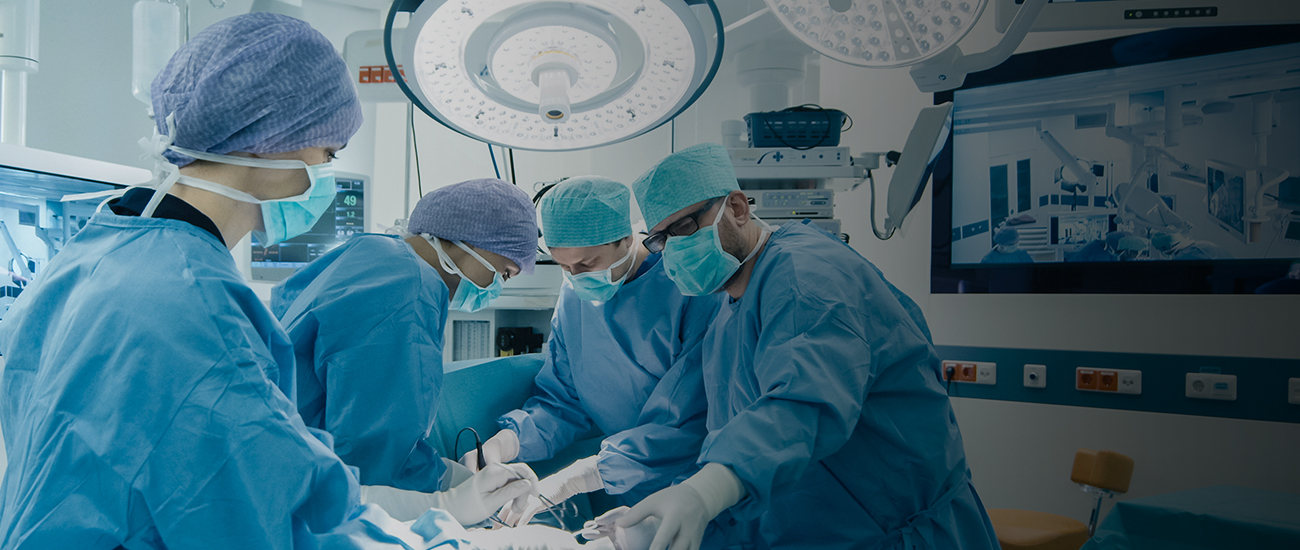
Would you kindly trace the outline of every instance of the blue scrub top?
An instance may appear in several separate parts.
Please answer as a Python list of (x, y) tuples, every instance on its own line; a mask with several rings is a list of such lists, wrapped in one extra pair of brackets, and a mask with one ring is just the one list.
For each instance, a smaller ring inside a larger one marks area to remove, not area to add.
[(700, 362), (700, 343), (720, 303), (720, 296), (684, 297), (665, 273), (660, 254), (648, 255), (635, 279), (624, 284), (607, 303), (580, 301), (566, 279), (552, 321), (544, 365), (537, 376), (535, 394), (522, 408), (503, 415), (497, 422), (520, 435), (520, 461), (547, 459), (595, 426), (606, 435), (597, 464), (607, 492), (618, 495), (621, 503), (630, 505), (698, 469), (695, 463), (705, 434), (705, 401)]
[(272, 292), (272, 311), (279, 317), (292, 342), (297, 368), (297, 409), (307, 426), (327, 431), (334, 437), (335, 450), (345, 463), (360, 469), (360, 483), (426, 492), (442, 490), (445, 467), (436, 450), (425, 441), (433, 424), (443, 375), (442, 351), (449, 293), (438, 272), (395, 235), (362, 234), (333, 249), (276, 286)]
[(893, 548), (998, 549), (995, 533), (969, 479), (960, 432), (940, 376), (940, 363), (919, 309), (909, 298), (887, 282), (876, 268), (840, 240), (804, 222), (792, 222), (773, 233), (756, 261), (745, 295), (724, 305), (704, 342), (704, 375), (709, 404), (709, 431), (700, 460), (728, 465), (744, 483), (749, 494), (727, 512), (739, 522), (756, 520), (764, 543), (771, 547), (808, 548)]
[[(95, 215), (16, 301), (0, 325), (0, 351), (5, 359), (0, 416), (9, 460), (0, 492), (0, 546), (6, 550), (64, 548), (108, 550), (119, 546), (173, 550), (222, 547), (248, 549), (395, 548), (384, 529), (393, 529), (421, 549), (447, 541), (422, 539), (372, 506), (357, 507), (358, 487), (353, 473), (331, 452), (328, 435), (307, 429), (286, 394), (293, 386), (293, 352), (285, 333), (241, 277), (228, 250), (213, 235), (183, 221), (102, 214)], [(460, 528), (440, 515), (439, 527), (453, 534)]]

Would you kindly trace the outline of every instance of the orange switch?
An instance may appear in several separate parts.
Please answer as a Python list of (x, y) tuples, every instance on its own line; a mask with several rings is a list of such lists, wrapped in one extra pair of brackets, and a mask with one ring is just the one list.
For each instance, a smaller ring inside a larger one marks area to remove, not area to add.
[(1107, 371), (1103, 370), (1098, 372), (1098, 382), (1097, 389), (1101, 391), (1109, 391), (1113, 392), (1118, 390), (1118, 374), (1114, 371)]
[(1076, 369), (1076, 388), (1080, 390), (1098, 390), (1098, 378), (1097, 371), (1093, 369)]

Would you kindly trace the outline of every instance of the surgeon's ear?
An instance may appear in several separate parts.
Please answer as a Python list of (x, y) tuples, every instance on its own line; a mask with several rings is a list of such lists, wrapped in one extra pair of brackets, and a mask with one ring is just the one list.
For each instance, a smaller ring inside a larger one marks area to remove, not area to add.
[(738, 226), (743, 226), (750, 219), (750, 205), (747, 197), (743, 191), (732, 191), (726, 198), (725, 203), (725, 207), (734, 224)]

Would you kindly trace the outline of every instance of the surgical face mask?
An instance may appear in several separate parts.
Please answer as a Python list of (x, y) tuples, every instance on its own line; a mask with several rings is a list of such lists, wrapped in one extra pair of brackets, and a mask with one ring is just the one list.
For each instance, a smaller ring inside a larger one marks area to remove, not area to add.
[[(241, 202), (260, 204), (264, 230), (253, 232), (261, 246), (269, 247), (307, 232), (334, 203), (336, 192), (334, 169), (331, 163), (312, 165), (296, 160), (272, 160), (213, 154), (172, 146), (169, 149), (193, 158), (213, 162), (260, 168), (283, 169), (306, 169), (310, 182), (309, 187), (304, 193), (287, 198), (262, 200), (241, 191), (205, 180), (184, 176), (178, 177), (178, 183), (216, 193)], [(142, 216), (147, 217), (153, 212), (147, 207)]]
[(599, 271), (586, 272), (575, 275), (564, 272), (565, 277), (569, 280), (576, 294), (581, 300), (602, 302), (609, 301), (631, 274), (631, 268), (617, 281), (612, 281), (612, 273), (615, 268), (631, 261), (635, 254), (637, 246), (634, 240), (627, 254), (623, 258), (606, 269)]
[(456, 310), (471, 313), (480, 311), (486, 307), (501, 294), (504, 282), (501, 274), (489, 263), (478, 254), (460, 242), (454, 242), (457, 246), (469, 254), (493, 273), (493, 281), (486, 287), (480, 287), (467, 277), (451, 260), (442, 247), (442, 240), (429, 235), (427, 238), (437, 254), (441, 265), (447, 272), (457, 274), (461, 279), (451, 298), (449, 307)]
[(713, 224), (699, 229), (689, 236), (674, 236), (667, 239), (663, 253), (663, 261), (668, 276), (677, 286), (683, 295), (696, 296), (711, 294), (718, 291), (744, 263), (755, 256), (768, 232), (767, 228), (763, 228), (763, 234), (743, 261), (726, 252), (721, 244), (717, 226), (726, 207), (725, 202), (720, 207)]

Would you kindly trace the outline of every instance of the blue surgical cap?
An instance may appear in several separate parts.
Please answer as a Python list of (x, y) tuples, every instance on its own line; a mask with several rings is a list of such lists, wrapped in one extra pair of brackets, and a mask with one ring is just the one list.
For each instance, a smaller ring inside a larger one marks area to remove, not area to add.
[(1133, 236), (1132, 233), (1125, 231), (1115, 231), (1106, 234), (1105, 239), (1105, 246), (1112, 250), (1119, 250), (1122, 239)]
[(729, 154), (720, 144), (706, 143), (687, 148), (668, 156), (636, 180), (632, 187), (643, 214), (647, 228), (652, 228), (680, 210), (698, 202), (727, 195), (739, 188)]
[[(344, 146), (362, 123), (361, 107), (344, 60), (325, 37), (302, 20), (272, 13), (252, 13), (224, 19), (204, 29), (181, 47), (152, 82), (151, 95), (158, 132), (167, 134), (166, 117), (174, 113), (176, 128), (173, 144), (180, 147), (218, 154), (240, 151), (254, 153), (279, 153), (311, 147)], [(194, 159), (169, 150), (166, 158), (178, 165), (186, 165)]]
[(544, 196), (539, 205), (544, 237), (548, 247), (584, 247), (601, 245), (617, 241), (632, 234), (629, 206), (631, 192), (625, 185), (610, 179), (597, 176), (581, 176), (567, 180), (553, 188)]
[(996, 232), (993, 238), (994, 243), (998, 245), (1009, 245), (1017, 243), (1020, 237), (1018, 230), (1011, 228), (1003, 228)]
[(463, 242), (502, 256), (516, 263), (524, 274), (532, 274), (534, 267), (538, 241), (538, 232), (535, 209), (528, 195), (518, 188), (501, 180), (488, 178), (471, 180), (439, 188), (421, 198), (411, 213), (407, 227), (409, 233), (431, 235), (443, 239)]

